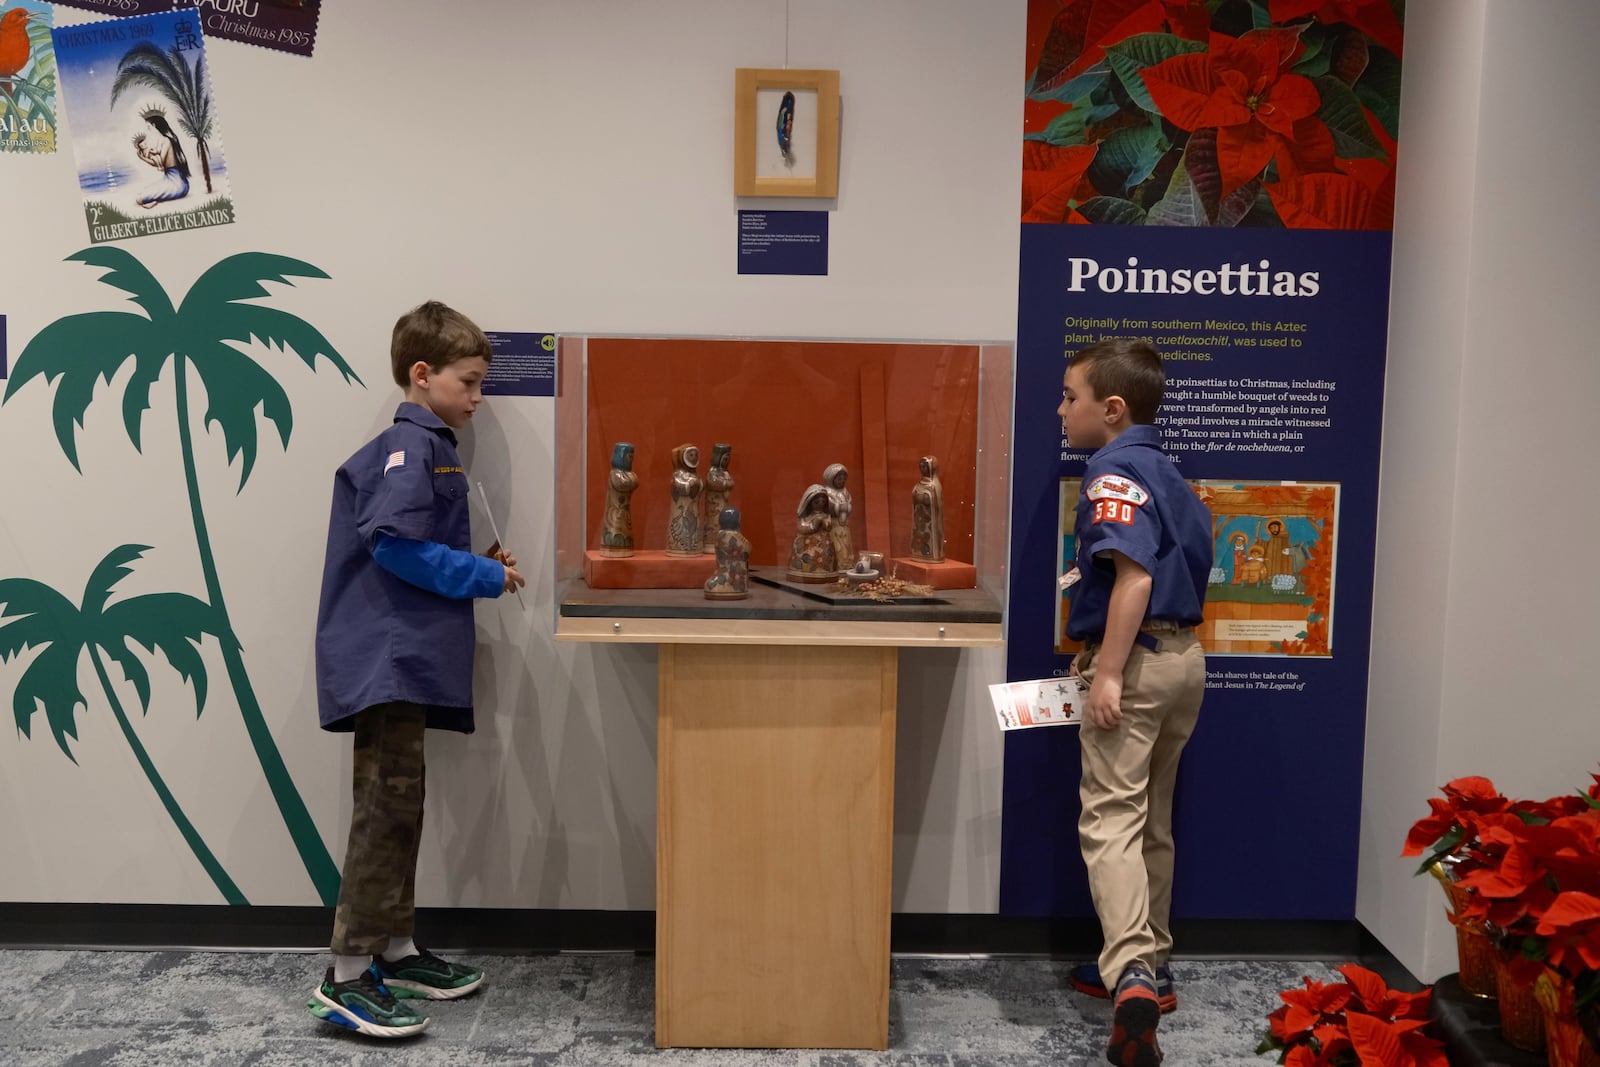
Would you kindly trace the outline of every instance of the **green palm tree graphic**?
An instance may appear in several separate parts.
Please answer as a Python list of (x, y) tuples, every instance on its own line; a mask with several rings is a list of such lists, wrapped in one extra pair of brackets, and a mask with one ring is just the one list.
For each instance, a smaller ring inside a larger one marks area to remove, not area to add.
[(220, 427), (230, 464), (239, 459), (241, 492), (253, 467), (257, 449), (257, 408), (276, 427), (282, 446), (288, 446), (293, 420), (288, 394), (262, 366), (227, 343), (257, 340), (277, 350), (292, 350), (314, 372), (318, 356), (326, 358), (348, 383), (364, 384), (316, 328), (294, 315), (244, 300), (271, 295), (262, 281), (293, 285), (289, 278), (328, 278), (323, 271), (305, 262), (265, 253), (240, 253), (218, 262), (198, 278), (176, 310), (161, 285), (131, 253), (116, 247), (95, 247), (67, 258), (106, 270), (99, 281), (126, 292), (146, 313), (94, 312), (68, 316), (46, 326), (21, 352), (1, 403), (7, 402), (35, 376), (56, 384), (53, 411), (54, 430), (65, 457), (80, 471), (75, 438), (99, 381), (109, 382), (129, 357), (135, 361), (121, 400), (124, 424), (132, 444), (140, 450), (142, 415), (150, 405), (148, 392), (171, 360), (178, 433), (191, 516), (210, 608), (214, 612), (223, 658), (251, 744), (294, 845), (324, 905), (336, 904), (340, 876), (283, 761), (257, 701), (224, 601), (201, 501), (194, 460), (188, 388), (191, 367), (204, 387), (207, 406), (202, 424)]
[(159, 649), (182, 678), (193, 686), (197, 717), (204, 709), (208, 679), (198, 647), (205, 633), (219, 638), (211, 608), (194, 597), (173, 593), (138, 596), (107, 604), (114, 586), (131, 572), (130, 564), (148, 550), (148, 546), (122, 545), (107, 555), (89, 576), (80, 607), (41, 582), (22, 578), (0, 579), (0, 661), (8, 660), (32, 646), (42, 649), (20, 678), (13, 696), (14, 719), (23, 737), (31, 737), (32, 717), (41, 706), (59, 748), (76, 765), (67, 739), (77, 740), (76, 710), (89, 704), (77, 684), (78, 662), (87, 651), (110, 708), (139, 765), (190, 848), (229, 905), (248, 903), (196, 830), (161, 777), (128, 718), (107, 673), (105, 657), (117, 663), (138, 694), (145, 715), (149, 712), (151, 693), (150, 677), (130, 641), (153, 653)]
[(175, 46), (164, 52), (152, 43), (135, 44), (118, 62), (118, 72), (112, 87), (110, 103), (113, 107), (122, 93), (133, 86), (142, 86), (153, 89), (167, 99), (176, 108), (179, 127), (197, 143), (207, 194), (213, 193), (207, 140), (213, 136), (212, 100), (206, 82), (203, 51), (191, 68), (180, 49)]

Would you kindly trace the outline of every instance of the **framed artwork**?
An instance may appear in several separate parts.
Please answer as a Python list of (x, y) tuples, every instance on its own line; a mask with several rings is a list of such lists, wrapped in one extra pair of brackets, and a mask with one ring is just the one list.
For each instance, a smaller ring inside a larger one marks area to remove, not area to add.
[(839, 132), (839, 73), (835, 70), (736, 69), (734, 161), (736, 196), (833, 198), (837, 195)]

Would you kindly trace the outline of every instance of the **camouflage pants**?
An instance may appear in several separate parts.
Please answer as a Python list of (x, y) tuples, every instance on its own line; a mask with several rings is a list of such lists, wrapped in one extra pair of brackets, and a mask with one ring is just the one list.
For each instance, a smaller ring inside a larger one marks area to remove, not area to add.
[(369, 955), (383, 952), (392, 938), (400, 942), (414, 935), (414, 887), (424, 806), (425, 765), (424, 760), (425, 712), (420, 706), (399, 702), (367, 708), (356, 715), (353, 754), (353, 810), (331, 945), (332, 952), (341, 955)]

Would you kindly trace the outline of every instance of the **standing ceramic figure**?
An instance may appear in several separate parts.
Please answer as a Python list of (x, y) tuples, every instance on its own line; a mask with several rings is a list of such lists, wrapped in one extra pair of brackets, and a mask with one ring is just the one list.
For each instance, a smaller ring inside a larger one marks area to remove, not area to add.
[(696, 471), (699, 455), (697, 446), (685, 444), (674, 448), (672, 454), (674, 468), (672, 477), (671, 494), (672, 503), (669, 521), (666, 554), (670, 556), (697, 556), (701, 554), (702, 539), (701, 496), (702, 482)]
[(706, 475), (703, 514), (705, 518), (704, 528), (703, 552), (714, 555), (718, 550), (720, 516), (728, 504), (734, 485), (728, 466), (731, 456), (731, 444), (718, 443), (713, 445), (709, 468)]
[(632, 469), (634, 447), (631, 443), (619, 442), (614, 445), (611, 457), (611, 469), (608, 476), (601, 535), (601, 555), (611, 557), (633, 556), (634, 546), (631, 516), (631, 495), (637, 489), (638, 478)]
[(913, 522), (911, 553), (914, 558), (930, 562), (942, 562), (944, 558), (944, 536), (942, 486), (938, 474), (938, 460), (932, 456), (923, 456), (920, 461), (921, 478), (912, 490)]
[(723, 508), (719, 513), (715, 549), (718, 572), (704, 584), (705, 597), (711, 599), (742, 599), (748, 597), (748, 562), (751, 545), (749, 541), (740, 531), (740, 512), (733, 508)]
[(847, 469), (843, 464), (835, 463), (828, 466), (824, 473), (824, 484), (827, 488), (830, 504), (829, 508), (834, 522), (832, 533), (836, 560), (841, 568), (848, 567), (855, 556), (852, 541), (849, 521), (853, 505), (851, 495), (845, 487), (848, 475)]
[(814, 483), (806, 490), (797, 509), (797, 532), (793, 542), (787, 573), (791, 579), (804, 582), (826, 582), (836, 579), (839, 566), (832, 535), (833, 522), (829, 492), (826, 486)]

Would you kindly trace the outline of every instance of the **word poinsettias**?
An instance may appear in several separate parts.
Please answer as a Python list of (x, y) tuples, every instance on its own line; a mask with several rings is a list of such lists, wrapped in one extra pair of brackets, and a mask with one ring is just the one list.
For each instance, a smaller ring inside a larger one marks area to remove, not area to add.
[(1270, 1030), (1257, 1053), (1280, 1052), (1279, 1063), (1295, 1067), (1449, 1067), (1441, 1043), (1421, 1032), (1427, 1024), (1431, 988), (1412, 995), (1390, 989), (1377, 974), (1352, 963), (1337, 968), (1347, 981), (1329, 984), (1305, 978), (1305, 987), (1279, 993), (1285, 1004), (1269, 1016)]

